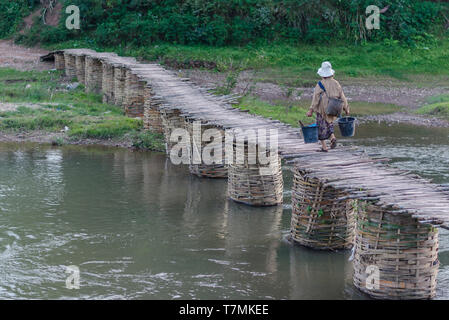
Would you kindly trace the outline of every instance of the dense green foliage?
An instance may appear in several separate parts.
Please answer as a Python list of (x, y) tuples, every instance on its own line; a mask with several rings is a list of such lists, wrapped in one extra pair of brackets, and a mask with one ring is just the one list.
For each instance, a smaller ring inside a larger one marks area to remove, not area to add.
[[(173, 44), (238, 45), (257, 42), (288, 42), (292, 44), (303, 42), (309, 43), (336, 40), (359, 42), (374, 40), (394, 39), (406, 43), (411, 44), (431, 38), (433, 34), (442, 28), (441, 10), (446, 9), (437, 3), (414, 0), (224, 0), (156, 0), (152, 1), (138, 0), (66, 0), (65, 5), (78, 5), (81, 12), (81, 30), (68, 31), (62, 22), (67, 15), (62, 16), (60, 27), (56, 29), (45, 27), (29, 36), (26, 40), (52, 43), (79, 38), (89, 39), (103, 46), (147, 46), (155, 43), (168, 42)], [(381, 30), (367, 30), (365, 26), (366, 7), (370, 5), (376, 5), (382, 8), (390, 6), (386, 12), (381, 15)]]
[(141, 132), (136, 132), (132, 135), (133, 147), (138, 149), (145, 150), (150, 150), (161, 151), (165, 150), (165, 142), (163, 134), (159, 133), (155, 133), (150, 131), (139, 131)]
[(9, 36), (18, 30), (22, 22), (23, 17), (31, 12), (35, 5), (39, 3), (39, 0), (0, 0), (0, 37), (5, 37)]

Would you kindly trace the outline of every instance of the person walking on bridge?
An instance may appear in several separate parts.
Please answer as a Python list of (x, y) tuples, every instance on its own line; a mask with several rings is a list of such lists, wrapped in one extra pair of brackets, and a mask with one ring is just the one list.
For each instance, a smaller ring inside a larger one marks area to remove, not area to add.
[[(349, 106), (340, 84), (334, 77), (335, 71), (333, 70), (330, 62), (327, 61), (322, 63), (321, 67), (318, 71), (318, 75), (322, 77), (322, 79), (315, 87), (311, 106), (307, 114), (308, 117), (312, 117), (315, 112), (318, 129), (318, 138), (322, 145), (321, 152), (328, 152), (326, 140), (330, 139), (330, 146), (332, 150), (337, 147), (337, 141), (334, 132), (333, 122), (340, 116), (341, 110), (345, 111), (346, 115), (349, 115)], [(340, 108), (340, 112), (334, 113), (334, 108), (330, 109), (329, 108), (331, 104), (337, 106), (337, 109)]]

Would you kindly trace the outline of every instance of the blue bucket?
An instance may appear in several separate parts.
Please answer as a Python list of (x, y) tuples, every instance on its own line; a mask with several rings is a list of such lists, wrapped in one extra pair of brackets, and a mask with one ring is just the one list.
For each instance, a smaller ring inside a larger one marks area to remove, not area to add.
[(313, 124), (311, 125), (302, 127), (302, 131), (304, 139), (304, 141), (306, 144), (310, 143), (314, 143), (318, 142), (318, 128), (317, 124)]
[(350, 137), (354, 136), (355, 132), (355, 121), (356, 119), (352, 117), (343, 117), (345, 118), (340, 118), (338, 121), (339, 128), (342, 136), (345, 137)]

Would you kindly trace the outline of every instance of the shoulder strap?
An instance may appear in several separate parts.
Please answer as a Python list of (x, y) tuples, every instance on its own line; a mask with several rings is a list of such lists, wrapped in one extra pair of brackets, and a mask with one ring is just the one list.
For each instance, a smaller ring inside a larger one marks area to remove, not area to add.
[(318, 84), (323, 91), (326, 92), (326, 90), (324, 86), (320, 80), (318, 83)]
[(322, 90), (323, 90), (326, 95), (326, 97), (327, 95), (328, 97), (327, 92), (324, 86), (320, 80), (318, 83), (318, 84)]

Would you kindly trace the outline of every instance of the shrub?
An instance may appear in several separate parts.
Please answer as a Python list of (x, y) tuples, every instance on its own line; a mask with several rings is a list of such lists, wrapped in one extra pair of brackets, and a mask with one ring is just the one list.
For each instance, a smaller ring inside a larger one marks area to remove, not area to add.
[(7, 37), (17, 31), (22, 24), (22, 20), (24, 16), (31, 13), (31, 11), (40, 0), (9, 0), (7, 1), (0, 1), (0, 37), (2, 38)]
[[(306, 1), (292, 0), (183, 0), (149, 1), (127, 0), (66, 0), (65, 5), (76, 5), (80, 7), (82, 32), (67, 31), (63, 25), (58, 26), (58, 31), (45, 30), (34, 34), (28, 41), (35, 40), (50, 43), (81, 37), (91, 39), (103, 46), (118, 45), (144, 46), (155, 42), (170, 42), (176, 44), (203, 44), (220, 46), (226, 44), (242, 45), (252, 42), (269, 41), (306, 42), (344, 40), (352, 42), (377, 41), (392, 39), (408, 45), (414, 45), (418, 42), (427, 41), (430, 35), (442, 29), (441, 11), (448, 7), (441, 3), (413, 0), (310, 0)], [(4, 34), (14, 30), (17, 20), (27, 9), (26, 0), (15, 0), (1, 6), (14, 13), (5, 15), (0, 21), (0, 31)], [(388, 5), (389, 9), (381, 15), (381, 30), (367, 30), (365, 26), (365, 8), (370, 5), (376, 5), (382, 8)]]

